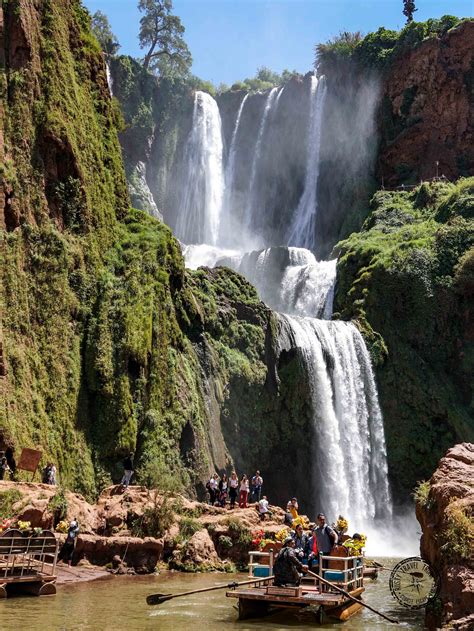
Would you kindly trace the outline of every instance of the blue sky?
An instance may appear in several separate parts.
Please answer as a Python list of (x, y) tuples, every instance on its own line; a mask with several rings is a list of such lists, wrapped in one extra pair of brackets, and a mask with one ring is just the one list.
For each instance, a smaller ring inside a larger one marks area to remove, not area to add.
[[(217, 85), (222, 82), (230, 84), (238, 80), (254, 75), (258, 67), (267, 66), (280, 73), (284, 68), (305, 72), (312, 68), (315, 44), (325, 41), (343, 30), (369, 32), (381, 26), (396, 29), (403, 27), (405, 19), (402, 13), (403, 0), (174, 0), (174, 11), (181, 19), (186, 29), (185, 37), (193, 57), (193, 73), (203, 79), (210, 80)], [(92, 13), (99, 9), (108, 16), (113, 30), (121, 44), (121, 53), (139, 57), (143, 55), (137, 40), (140, 15), (137, 9), (137, 0), (82, 0)], [(414, 18), (419, 21), (448, 14), (464, 17), (474, 16), (474, 0), (416, 0), (417, 11)]]

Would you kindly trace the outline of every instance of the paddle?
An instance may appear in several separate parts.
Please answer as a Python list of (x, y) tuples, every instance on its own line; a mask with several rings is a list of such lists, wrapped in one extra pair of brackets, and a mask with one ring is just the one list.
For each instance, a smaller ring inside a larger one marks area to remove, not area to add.
[(158, 605), (172, 599), (184, 596), (227, 588), (232, 589), (244, 585), (254, 584), (260, 582), (267, 581), (273, 578), (273, 576), (269, 576), (269, 577), (240, 582), (232, 582), (230, 583), (212, 587), (193, 590), (177, 594), (154, 594), (147, 596), (146, 600), (148, 605)]
[(360, 604), (390, 622), (395, 624), (399, 624), (399, 621), (389, 617), (365, 603), (361, 600), (354, 597), (348, 592), (318, 575), (314, 573), (309, 570), (308, 569), (306, 573), (316, 578), (323, 583), (331, 587), (337, 591), (343, 594), (350, 599), (355, 602)]

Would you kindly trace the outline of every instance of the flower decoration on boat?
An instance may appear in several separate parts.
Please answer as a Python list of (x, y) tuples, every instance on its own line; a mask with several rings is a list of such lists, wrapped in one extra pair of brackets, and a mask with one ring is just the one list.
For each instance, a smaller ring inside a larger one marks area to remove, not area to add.
[(68, 531), (68, 524), (64, 519), (57, 524), (55, 528), (56, 532), (62, 533), (66, 534)]
[(16, 522), (14, 518), (4, 518), (0, 523), (0, 532), (2, 532), (11, 528), (15, 526)]
[(253, 533), (252, 534), (252, 545), (255, 547), (260, 547), (261, 542), (264, 538), (264, 531), (262, 530), (258, 530)]
[(31, 522), (30, 521), (26, 521), (18, 520), (17, 527), (20, 529), (18, 530), (24, 531), (29, 530), (31, 526)]
[(348, 528), (348, 521), (341, 515), (340, 514), (337, 521), (334, 525), (335, 530), (337, 530), (339, 534), (344, 534), (347, 532)]
[(278, 531), (275, 536), (275, 539), (280, 542), (283, 542), (290, 533), (290, 529), (286, 527), (285, 527)]

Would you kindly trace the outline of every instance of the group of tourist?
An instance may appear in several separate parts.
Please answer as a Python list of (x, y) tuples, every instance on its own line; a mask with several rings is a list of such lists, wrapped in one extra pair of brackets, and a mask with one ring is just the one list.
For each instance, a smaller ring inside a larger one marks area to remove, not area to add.
[(317, 517), (317, 525), (313, 530), (311, 534), (305, 533), (302, 524), (297, 524), (293, 532), (288, 535), (284, 542), (283, 547), (277, 557), (273, 568), (275, 585), (279, 586), (288, 585), (299, 585), (302, 574), (316, 566), (319, 562), (319, 554), (329, 555), (338, 541), (338, 536), (335, 530), (326, 523), (326, 516), (320, 512)]
[(57, 476), (57, 470), (55, 465), (50, 461), (43, 470), (42, 475), (42, 483), (50, 485), (56, 485), (57, 483), (56, 474)]
[(250, 481), (248, 477), (245, 473), (239, 478), (234, 470), (229, 477), (224, 472), (221, 477), (216, 473), (212, 474), (206, 484), (206, 488), (209, 495), (209, 502), (211, 506), (219, 506), (225, 508), (228, 500), (230, 509), (234, 509), (238, 498), (239, 508), (247, 508), (249, 501), (254, 502), (260, 505), (261, 499), (265, 500), (262, 506), (262, 514), (270, 512), (267, 498), (262, 496), (263, 479), (258, 469)]

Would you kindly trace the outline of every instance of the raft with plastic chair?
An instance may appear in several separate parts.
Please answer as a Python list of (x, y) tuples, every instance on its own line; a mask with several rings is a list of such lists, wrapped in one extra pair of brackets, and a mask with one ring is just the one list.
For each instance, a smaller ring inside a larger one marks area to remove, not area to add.
[(225, 596), (238, 599), (239, 619), (245, 619), (261, 617), (280, 609), (299, 611), (310, 608), (318, 622), (323, 623), (327, 618), (345, 621), (362, 609), (363, 605), (355, 602), (348, 597), (323, 583), (318, 576), (340, 587), (353, 597), (358, 598), (364, 591), (364, 557), (332, 557), (320, 555), (320, 574), (304, 580), (300, 586), (275, 587), (271, 576), (273, 565), (273, 550), (266, 552), (251, 552), (249, 568), (252, 576), (257, 577), (269, 576), (269, 580), (255, 585), (227, 591)]

